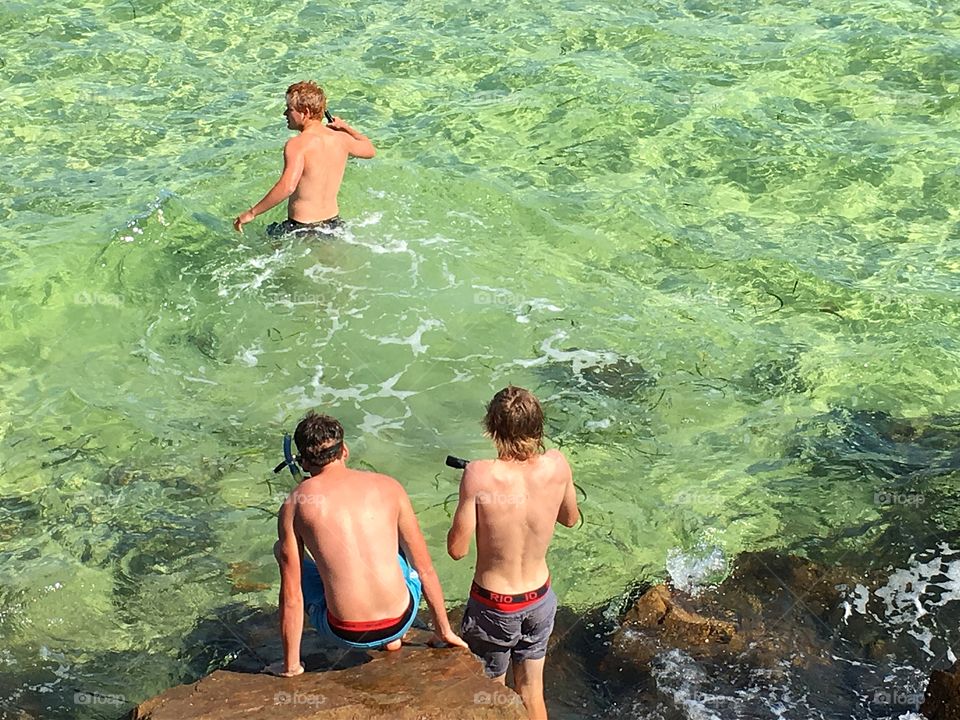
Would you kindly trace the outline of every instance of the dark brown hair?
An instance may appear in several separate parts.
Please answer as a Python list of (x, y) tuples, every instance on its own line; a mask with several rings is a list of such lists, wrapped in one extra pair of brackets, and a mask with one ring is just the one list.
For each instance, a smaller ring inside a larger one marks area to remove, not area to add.
[(498, 392), (488, 405), (483, 422), (486, 433), (495, 441), (500, 459), (525, 460), (544, 450), (542, 441), (544, 419), (542, 407), (536, 397), (527, 390), (511, 385)]
[(288, 86), (286, 93), (286, 98), (290, 107), (302, 113), (307, 113), (314, 118), (322, 118), (327, 105), (327, 100), (323, 89), (311, 81), (303, 81)]
[(302, 460), (315, 468), (321, 468), (331, 462), (340, 458), (342, 454), (343, 429), (340, 423), (334, 418), (311, 411), (299, 423), (294, 434), (294, 440)]

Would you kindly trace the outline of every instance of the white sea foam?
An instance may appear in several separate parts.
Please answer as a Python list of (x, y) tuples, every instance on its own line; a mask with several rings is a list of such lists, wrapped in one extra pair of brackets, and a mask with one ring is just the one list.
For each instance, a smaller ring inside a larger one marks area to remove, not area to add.
[(216, 385), (220, 384), (215, 381), (200, 377), (195, 376), (183, 375), (183, 379), (187, 381), (192, 382), (203, 384), (212, 385)]
[(402, 375), (406, 372), (405, 368), (383, 382), (380, 386), (379, 391), (372, 396), (375, 397), (392, 397), (404, 400), (414, 395), (418, 394), (418, 391), (404, 391), (396, 390), (394, 386), (399, 380)]
[(534, 298), (523, 302), (524, 312), (517, 312), (516, 319), (518, 323), (526, 324), (529, 323), (533, 314), (538, 312), (545, 311), (553, 313), (560, 312), (564, 309), (556, 305), (544, 298)]
[(406, 240), (402, 239), (398, 239), (391, 236), (385, 236), (378, 241), (370, 242), (361, 241), (351, 234), (346, 232), (343, 237), (344, 242), (348, 244), (363, 247), (378, 255), (387, 254), (397, 254), (412, 253)]
[(725, 704), (732, 699), (702, 691), (709, 682), (702, 668), (689, 656), (679, 650), (674, 649), (658, 657), (651, 670), (659, 691), (670, 698), (675, 706), (683, 711), (688, 720), (724, 720), (722, 716), (710, 708), (710, 704)]
[[(890, 573), (885, 584), (872, 593), (861, 585), (857, 585), (845, 601), (845, 621), (854, 613), (870, 617), (890, 630), (895, 637), (903, 632), (917, 639), (924, 653), (931, 656), (935, 655), (931, 645), (937, 637), (925, 623), (925, 618), (931, 615), (931, 609), (960, 600), (960, 559), (946, 559), (957, 552), (944, 543), (938, 549), (924, 552), (920, 556), (929, 556), (930, 560), (920, 560), (915, 553), (908, 561), (908, 567), (897, 569)], [(879, 611), (874, 611), (871, 607), (870, 599), (879, 601)]]
[(422, 342), (422, 337), (424, 333), (435, 328), (443, 327), (443, 325), (439, 320), (428, 318), (421, 320), (416, 330), (408, 336), (404, 337), (395, 335), (389, 336), (383, 336), (376, 338), (381, 344), (408, 345), (415, 356), (423, 354), (430, 348)]
[(248, 348), (243, 346), (239, 349), (235, 358), (237, 362), (239, 362), (249, 367), (254, 367), (258, 365), (259, 359), (259, 355), (263, 352), (263, 348), (258, 343)]
[(419, 245), (427, 247), (435, 245), (444, 245), (456, 242), (456, 239), (440, 235), (435, 235), (428, 238), (423, 238), (417, 241)]
[(319, 282), (326, 279), (329, 275), (342, 275), (346, 272), (339, 267), (318, 263), (304, 270), (304, 275), (310, 279)]
[(246, 257), (239, 263), (229, 264), (213, 269), (210, 273), (211, 278), (218, 282), (218, 296), (223, 297), (230, 297), (234, 299), (253, 290), (257, 290), (263, 286), (266, 281), (273, 278), (277, 272), (288, 264), (290, 259), (290, 249), (277, 249), (266, 255), (257, 255)]
[[(172, 192), (164, 190), (159, 193), (154, 200), (149, 203), (144, 212), (138, 214), (131, 219), (126, 223), (125, 228), (130, 234), (123, 234), (119, 235), (121, 241), (129, 243), (135, 241), (137, 236), (142, 236), (144, 232), (142, 225), (154, 215), (157, 221), (160, 225), (165, 227), (169, 225), (164, 215), (162, 206), (169, 198), (173, 196)], [(121, 233), (124, 231), (115, 231)]]
[(483, 222), (482, 218), (476, 214), (463, 211), (453, 210), (447, 211), (447, 216), (451, 217), (464, 219), (473, 225), (483, 228), (487, 228), (487, 224)]
[(350, 222), (349, 227), (358, 228), (379, 224), (383, 217), (383, 212), (373, 212), (361, 218)]
[(530, 360), (519, 360), (515, 363), (522, 367), (532, 367), (544, 365), (550, 362), (570, 362), (574, 373), (579, 374), (586, 368), (608, 365), (615, 363), (620, 357), (612, 351), (593, 351), (580, 349), (574, 350), (561, 350), (555, 347), (555, 344), (567, 338), (568, 334), (562, 330), (555, 333), (542, 341), (539, 348), (542, 354), (538, 357)]
[(370, 434), (379, 437), (380, 431), (388, 429), (394, 429), (398, 430), (402, 429), (404, 420), (412, 416), (412, 412), (408, 408), (405, 414), (399, 418), (386, 418), (376, 414), (365, 413), (359, 428), (364, 434)]
[(585, 430), (596, 430), (605, 429), (611, 426), (612, 422), (613, 422), (611, 418), (605, 418), (598, 420), (589, 420), (584, 423)]
[(680, 548), (672, 548), (668, 550), (665, 565), (673, 586), (682, 591), (695, 596), (710, 586), (711, 581), (718, 579), (727, 570), (727, 561), (721, 548), (708, 546), (705, 542), (700, 542), (694, 550), (684, 553)]

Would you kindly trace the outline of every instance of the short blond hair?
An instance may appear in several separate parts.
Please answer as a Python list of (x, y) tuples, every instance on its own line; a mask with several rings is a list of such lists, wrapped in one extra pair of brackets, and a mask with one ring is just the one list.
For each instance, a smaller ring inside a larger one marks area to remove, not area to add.
[(293, 109), (317, 118), (322, 117), (327, 108), (327, 100), (323, 89), (311, 81), (302, 81), (291, 85), (287, 88), (286, 97), (289, 106)]

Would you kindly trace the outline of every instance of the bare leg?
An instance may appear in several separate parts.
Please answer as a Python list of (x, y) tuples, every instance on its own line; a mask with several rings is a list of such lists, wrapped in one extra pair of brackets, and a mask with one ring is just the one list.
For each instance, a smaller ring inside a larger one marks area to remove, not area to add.
[(529, 720), (547, 720), (547, 713), (543, 690), (543, 670), (545, 662), (545, 657), (537, 660), (513, 661), (513, 668), (516, 690), (521, 697), (528, 714)]
[(393, 641), (385, 645), (384, 649), (388, 651), (395, 651), (400, 649), (402, 645), (402, 638)]

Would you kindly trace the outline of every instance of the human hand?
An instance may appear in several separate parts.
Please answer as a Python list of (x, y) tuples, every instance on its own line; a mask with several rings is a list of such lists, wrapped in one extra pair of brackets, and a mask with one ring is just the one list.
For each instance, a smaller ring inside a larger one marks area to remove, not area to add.
[(284, 661), (277, 661), (265, 667), (263, 672), (280, 677), (294, 677), (304, 673), (305, 669), (302, 663), (298, 663), (296, 667), (292, 670), (287, 670)]
[(444, 632), (435, 632), (433, 636), (427, 642), (428, 646), (433, 647), (460, 647), (468, 649), (468, 645), (455, 633), (450, 629)]
[(327, 127), (334, 130), (346, 132), (350, 132), (352, 128), (344, 121), (338, 116), (334, 116), (332, 121), (328, 122), (326, 126)]
[(240, 214), (234, 221), (233, 225), (236, 231), (242, 234), (243, 232), (242, 228), (244, 224), (251, 222), (256, 216), (249, 210)]

